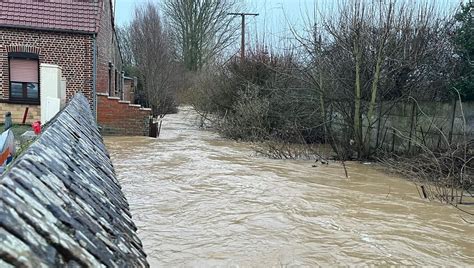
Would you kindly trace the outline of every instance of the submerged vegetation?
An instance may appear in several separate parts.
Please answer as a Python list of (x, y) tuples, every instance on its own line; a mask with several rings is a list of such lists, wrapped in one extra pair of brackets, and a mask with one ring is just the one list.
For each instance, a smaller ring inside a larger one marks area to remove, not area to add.
[[(293, 37), (289, 38), (284, 49), (273, 49), (268, 43), (251, 44), (244, 58), (223, 56), (227, 47), (236, 40), (236, 23), (224, 15), (238, 5), (237, 1), (217, 1), (205, 0), (176, 5), (171, 1), (165, 1), (162, 7), (150, 4), (138, 9), (131, 27), (123, 29), (120, 39), (132, 44), (128, 64), (139, 76), (144, 101), (151, 101), (156, 114), (165, 114), (181, 102), (188, 102), (226, 138), (260, 143), (260, 153), (277, 158), (320, 157), (319, 144), (330, 146), (333, 158), (343, 160), (377, 160), (408, 176), (423, 185), (426, 198), (436, 198), (449, 203), (461, 203), (463, 194), (472, 193), (474, 182), (473, 119), (474, 107), (473, 60), (474, 40), (472, 15), (474, 10), (472, 1), (462, 4), (458, 10), (447, 12), (439, 10), (437, 1), (422, 2), (401, 0), (367, 1), (355, 0), (341, 1), (331, 15), (315, 6), (314, 17), (305, 14), (306, 29), (293, 29)], [(146, 42), (156, 34), (149, 30), (156, 25), (160, 42)], [(162, 21), (158, 11), (161, 7), (165, 16)], [(166, 55), (153, 56), (158, 50)]]
[[(278, 158), (291, 158), (311, 155), (316, 158), (321, 152), (313, 149), (313, 144), (330, 144), (335, 159), (378, 160), (422, 185), (425, 197), (449, 203), (461, 203), (463, 194), (472, 193), (474, 185), (474, 168), (473, 133), (462, 110), (463, 104), (474, 97), (468, 84), (472, 82), (472, 36), (467, 36), (466, 31), (472, 31), (472, 19), (467, 19), (466, 12), (472, 12), (470, 4), (463, 5), (458, 14), (444, 15), (433, 5), (401, 1), (348, 1), (339, 6), (338, 16), (324, 17), (310, 25), (305, 33), (295, 33), (294, 39), (302, 49), (289, 49), (284, 52), (267, 50), (265, 46), (258, 46), (248, 51), (245, 59), (234, 58), (220, 70), (210, 67), (193, 90), (193, 105), (203, 114), (211, 113), (218, 116), (214, 122), (216, 127), (224, 136), (234, 139), (262, 142), (266, 145), (263, 154)], [(444, 103), (447, 109), (439, 111), (435, 107)], [(469, 114), (474, 112), (469, 102)]]

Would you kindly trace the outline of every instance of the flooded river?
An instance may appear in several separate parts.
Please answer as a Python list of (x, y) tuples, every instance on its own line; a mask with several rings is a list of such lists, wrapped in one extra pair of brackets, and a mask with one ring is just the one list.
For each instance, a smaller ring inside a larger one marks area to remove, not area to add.
[(461, 213), (455, 208), (421, 200), (413, 184), (401, 179), (389, 176), (368, 165), (348, 163), (349, 180), (345, 178), (343, 169), (336, 163), (312, 168), (312, 161), (284, 161), (257, 157), (249, 145), (222, 139), (215, 133), (197, 128), (196, 114), (188, 109), (165, 117), (161, 137), (157, 139), (142, 137), (109, 137), (105, 139), (125, 195), (128, 199), (135, 223), (152, 267), (189, 267), (200, 266), (263, 267), (335, 265), (349, 264), (360, 265), (443, 265), (474, 266), (474, 225), (467, 224), (460, 217)]

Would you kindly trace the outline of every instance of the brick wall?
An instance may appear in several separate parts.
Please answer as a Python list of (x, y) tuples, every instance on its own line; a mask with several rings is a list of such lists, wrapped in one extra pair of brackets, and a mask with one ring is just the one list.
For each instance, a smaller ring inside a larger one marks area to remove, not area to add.
[(116, 97), (110, 97), (106, 94), (97, 93), (97, 99), (98, 103), (97, 120), (100, 127), (102, 127), (102, 134), (107, 135), (145, 136), (148, 136), (149, 132), (149, 117), (151, 114), (151, 109), (143, 108), (139, 105), (130, 104), (130, 102), (125, 101), (121, 101)]
[[(40, 63), (56, 64), (62, 67), (63, 73), (67, 80), (67, 91), (68, 101), (75, 92), (81, 90), (90, 101), (92, 100), (93, 44), (93, 34), (70, 33), (39, 30), (4, 28), (0, 28), (0, 100), (4, 99), (8, 99), (9, 84), (8, 69), (8, 52), (31, 52), (39, 54)], [(109, 90), (109, 61), (114, 65), (111, 74), (112, 96), (118, 96), (119, 92), (118, 88), (115, 88), (115, 72), (117, 69), (117, 85), (121, 85), (122, 81), (122, 60), (118, 46), (118, 42), (114, 31), (114, 27), (110, 1), (103, 1), (103, 5), (101, 11), (98, 31), (96, 40), (97, 44), (97, 75), (96, 88), (98, 93), (107, 93)]]
[(119, 92), (118, 88), (115, 88), (115, 75), (117, 70), (118, 78), (117, 76), (118, 86), (121, 82), (122, 60), (121, 58), (117, 40), (115, 33), (110, 3), (110, 1), (104, 1), (103, 9), (102, 10), (99, 25), (99, 30), (97, 36), (97, 82), (96, 87), (98, 93), (109, 93), (109, 61), (113, 64), (110, 74), (111, 87), (111, 96), (118, 96)]
[(111, 1), (104, 1), (99, 22), (99, 28), (96, 41), (97, 43), (97, 81), (96, 85), (97, 95), (97, 122), (102, 129), (102, 134), (107, 135), (147, 136), (149, 133), (149, 117), (151, 113), (151, 109), (145, 109), (138, 105), (131, 105), (129, 101), (119, 101), (123, 96), (121, 90), (123, 82), (122, 73), (122, 60), (114, 27), (111, 5)]
[(124, 79), (123, 92), (123, 100), (128, 101), (129, 101), (132, 103), (136, 102), (135, 101), (135, 95), (134, 90), (135, 92), (134, 84), (134, 80), (132, 79)]
[(65, 33), (45, 31), (20, 29), (0, 28), (0, 100), (8, 100), (9, 94), (9, 77), (8, 52), (32, 52), (38, 54), (40, 63), (45, 63), (58, 65), (62, 67), (63, 75), (67, 81), (66, 89), (67, 101), (78, 91), (82, 91), (89, 100), (92, 100), (92, 84), (93, 40), (92, 35), (73, 33)]
[[(67, 102), (78, 91), (82, 91), (91, 103), (93, 98), (93, 64), (94, 38), (92, 34), (58, 32), (42, 30), (5, 28), (0, 28), (0, 111), (12, 111), (14, 120), (22, 118), (25, 105), (14, 104), (8, 103), (9, 97), (9, 75), (8, 52), (31, 52), (39, 55), (39, 63), (45, 63), (59, 65), (63, 71), (63, 76), (67, 79), (66, 88)], [(101, 9), (96, 40), (97, 58), (96, 89), (98, 93), (109, 94), (109, 79), (111, 82), (111, 96), (121, 96), (122, 76), (122, 60), (114, 28), (111, 1), (103, 1)], [(131, 106), (126, 103), (120, 103), (116, 100), (109, 100), (105, 95), (97, 103), (98, 109), (97, 113), (102, 112), (100, 116), (105, 127), (105, 132), (112, 134), (137, 135), (148, 135), (148, 120), (149, 110)], [(39, 120), (39, 106), (30, 105), (29, 122)], [(129, 131), (120, 125), (125, 120), (132, 126)], [(112, 62), (112, 68), (109, 74), (110, 64)], [(114, 112), (109, 116), (110, 110)], [(0, 117), (0, 122), (4, 120)]]

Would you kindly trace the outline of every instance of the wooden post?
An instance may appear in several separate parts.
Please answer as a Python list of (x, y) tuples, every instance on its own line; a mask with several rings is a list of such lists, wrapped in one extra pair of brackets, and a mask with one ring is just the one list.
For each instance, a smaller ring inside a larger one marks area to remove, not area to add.
[(382, 117), (382, 113), (383, 101), (380, 101), (380, 105), (378, 107), (379, 112), (378, 113), (377, 131), (376, 138), (376, 148), (380, 147), (379, 146), (380, 130)]
[(241, 27), (241, 60), (244, 61), (245, 57), (245, 15), (243, 14), (241, 14), (241, 20), (242, 18)]
[(13, 123), (12, 124), (12, 119), (11, 112), (8, 111), (5, 115), (4, 124), (4, 129), (5, 131), (12, 127)]
[[(440, 132), (438, 135), (438, 139), (437, 148), (438, 150), (440, 148), (441, 140), (442, 136)], [(443, 128), (441, 126), (440, 131), (441, 132), (443, 132)]]
[(392, 139), (391, 150), (392, 154), (394, 152), (395, 142), (395, 137), (396, 139), (395, 133), (395, 129), (392, 129)]
[(160, 121), (159, 119), (159, 125), (157, 122), (157, 137), (159, 137), (161, 132), (162, 122), (162, 121), (164, 117), (164, 115), (160, 115), (159, 117)]
[(448, 136), (449, 143), (451, 144), (452, 142), (454, 129), (454, 125), (456, 112), (457, 100), (455, 99), (453, 99), (452, 116), (451, 115), (450, 130)]
[(411, 150), (411, 148), (413, 133), (415, 130), (416, 133), (416, 129), (414, 130), (415, 120), (416, 103), (417, 102), (413, 101), (412, 106), (411, 116), (410, 129), (409, 135), (408, 146), (407, 153), (409, 154)]
[(155, 123), (153, 117), (150, 117), (149, 122), (149, 137), (157, 138), (158, 136), (158, 132), (157, 123)]
[(25, 124), (29, 109), (29, 107), (26, 107), (25, 110), (23, 117), (22, 124)]

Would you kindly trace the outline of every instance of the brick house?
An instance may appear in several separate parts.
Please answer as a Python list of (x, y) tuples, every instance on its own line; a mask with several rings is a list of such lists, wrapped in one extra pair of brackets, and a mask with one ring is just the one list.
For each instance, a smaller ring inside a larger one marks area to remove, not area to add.
[(115, 31), (112, 0), (0, 0), (0, 111), (2, 115), (0, 121), (3, 121), (3, 113), (11, 111), (14, 123), (20, 123), (26, 107), (28, 107), (27, 123), (40, 120), (41, 79), (39, 70), (42, 64), (51, 64), (59, 66), (66, 81), (66, 101), (70, 100), (75, 92), (83, 92), (90, 102), (93, 110), (96, 114), (98, 123), (102, 126), (104, 134), (146, 135), (148, 131), (147, 127), (150, 110), (131, 103), (123, 99), (124, 77), (122, 70), (122, 60)]

